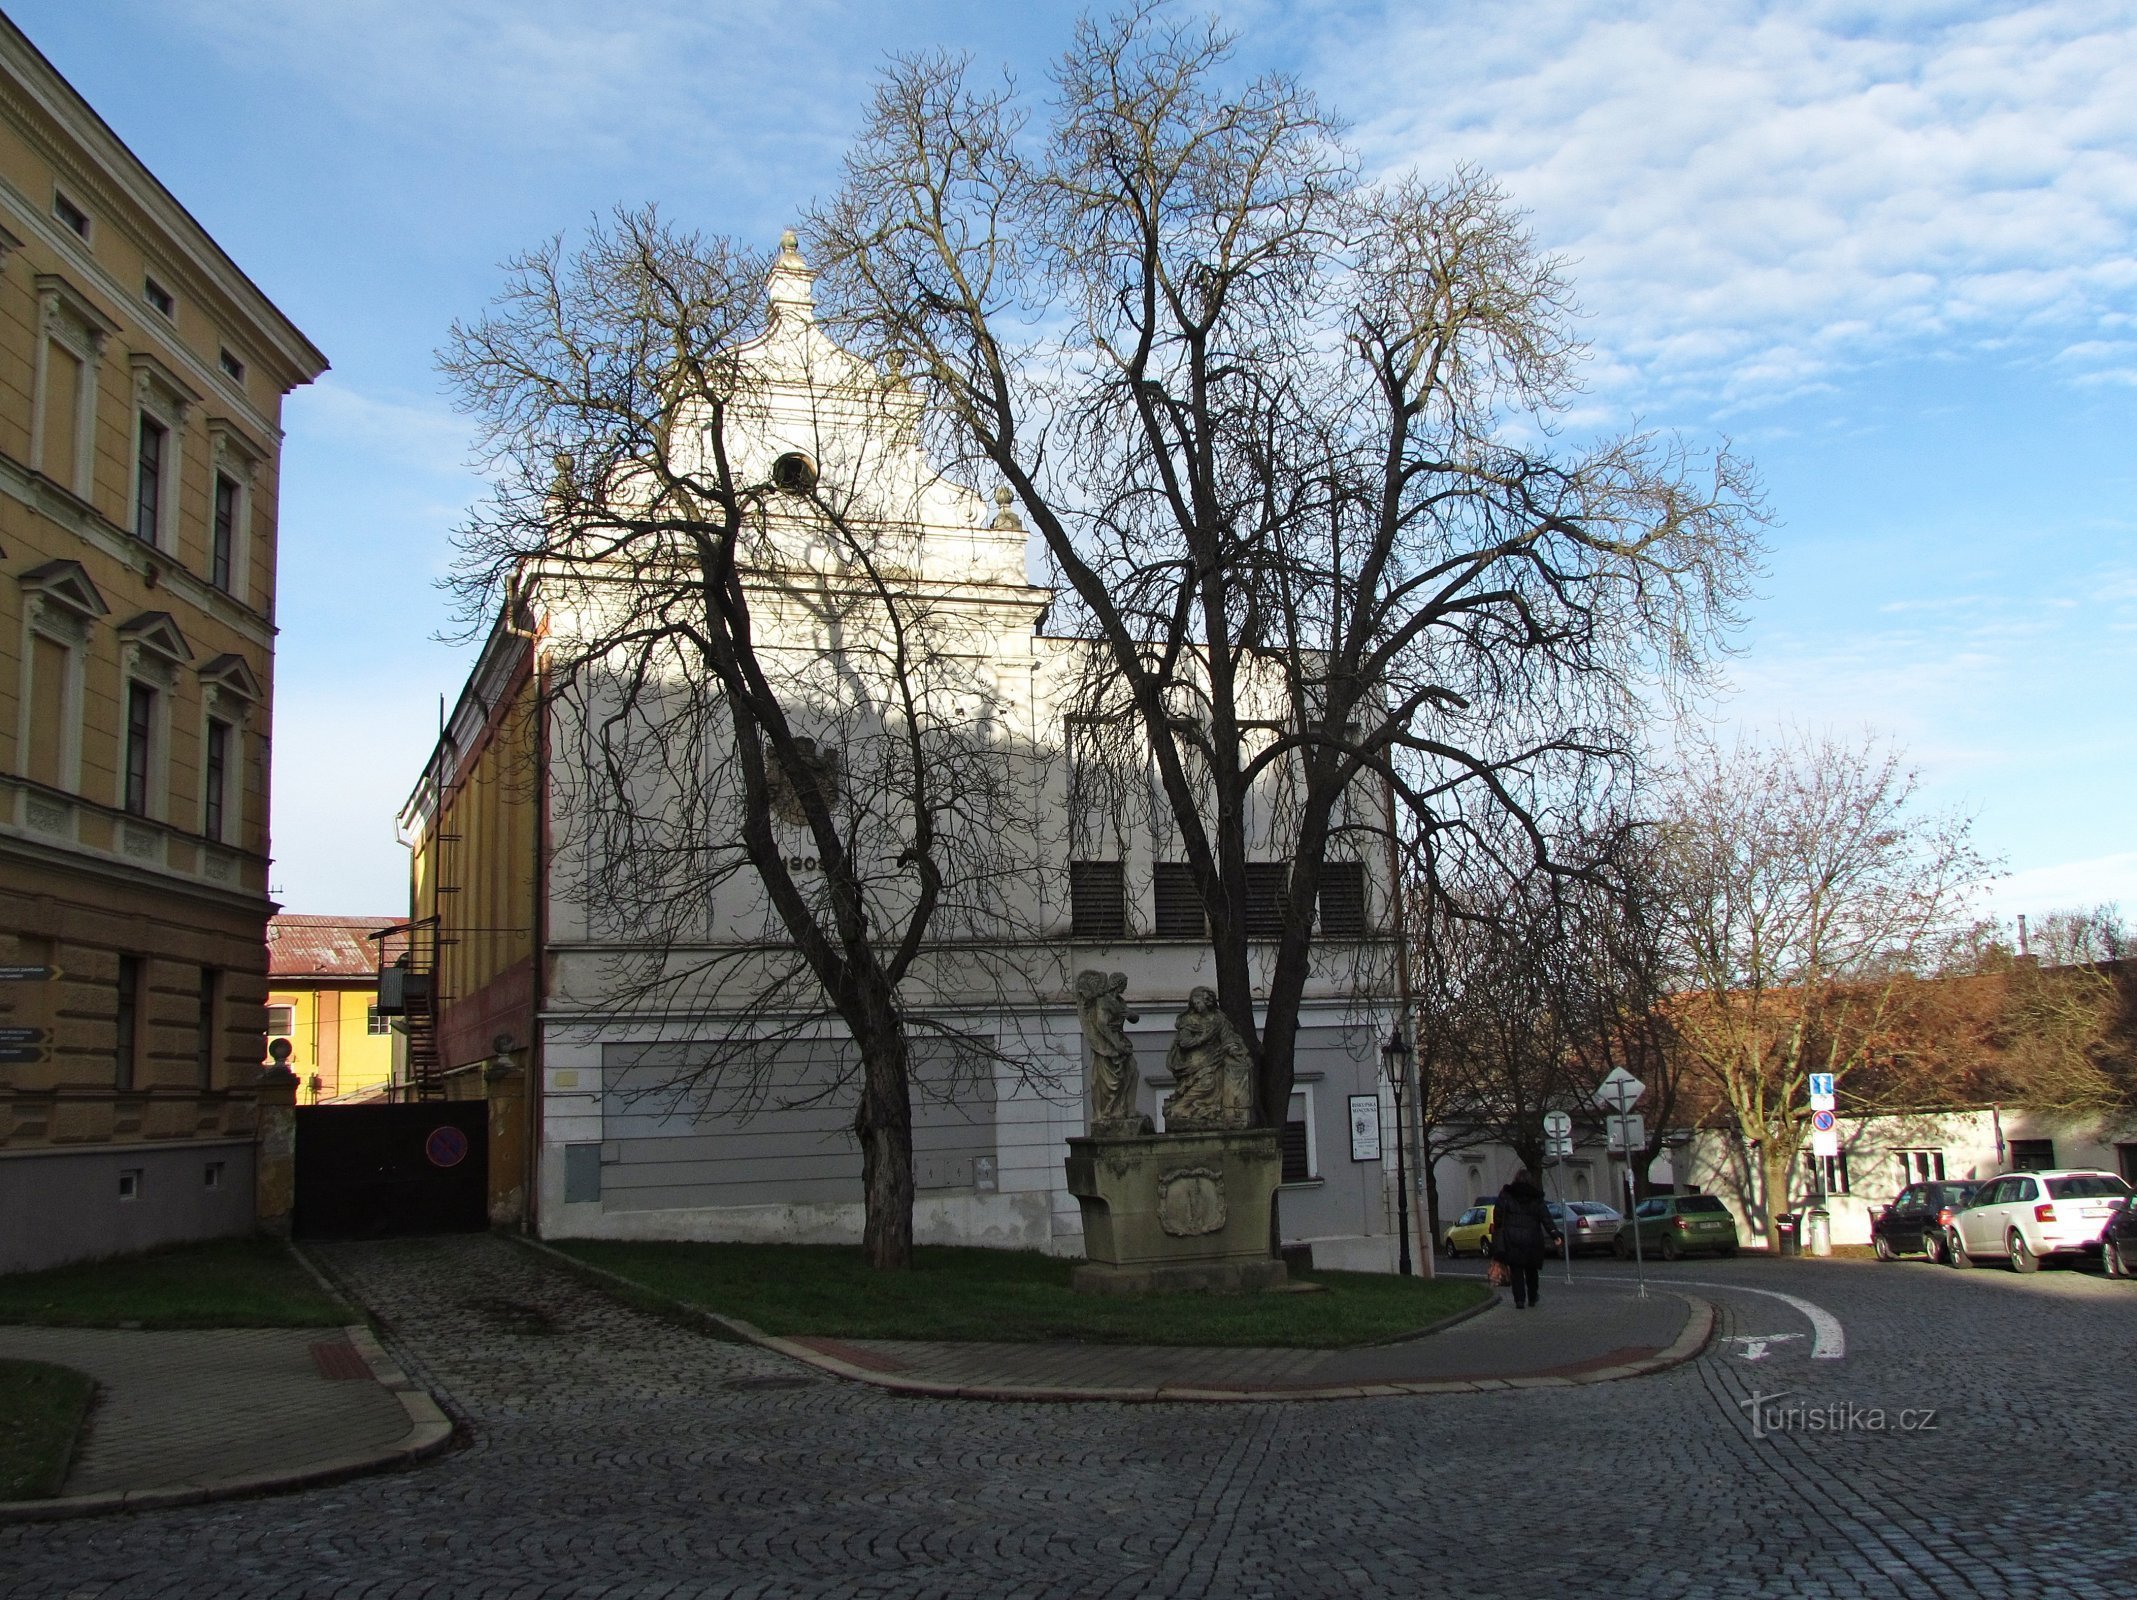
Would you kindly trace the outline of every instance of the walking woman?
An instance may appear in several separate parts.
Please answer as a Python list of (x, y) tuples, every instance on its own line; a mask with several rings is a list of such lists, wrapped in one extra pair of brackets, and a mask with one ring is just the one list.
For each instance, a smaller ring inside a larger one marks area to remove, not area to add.
[(1558, 1246), (1559, 1234), (1545, 1202), (1544, 1195), (1525, 1168), (1518, 1171), (1497, 1195), (1492, 1218), (1492, 1256), (1505, 1266), (1517, 1309), (1531, 1308), (1538, 1302), (1540, 1269), (1547, 1250)]

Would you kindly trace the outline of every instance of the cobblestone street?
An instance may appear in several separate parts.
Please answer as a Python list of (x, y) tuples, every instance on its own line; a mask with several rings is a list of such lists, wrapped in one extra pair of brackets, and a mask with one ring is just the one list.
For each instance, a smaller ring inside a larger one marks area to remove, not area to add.
[[(287, 1596), (1184, 1596), (1452, 1595), (1769, 1596), (2126, 1593), (2137, 1558), (2125, 1494), (2137, 1471), (2129, 1409), (2137, 1336), (2137, 1289), (2084, 1273), (1953, 1272), (1924, 1264), (1689, 1262), (1651, 1272), (1694, 1282), (1723, 1309), (1717, 1340), (1702, 1359), (1663, 1375), (1584, 1388), (1323, 1403), (1215, 1405), (1011, 1405), (905, 1399), (807, 1374), (782, 1359), (631, 1308), (507, 1241), (479, 1237), (331, 1248), (322, 1257), (385, 1320), (387, 1345), (465, 1424), (468, 1446), (419, 1468), (278, 1498), (68, 1523), (0, 1526), (0, 1593), (28, 1597)], [(1784, 1302), (1724, 1286), (1775, 1289), (1822, 1305), (1846, 1327), (1846, 1358), (1812, 1361), (1809, 1321)], [(1767, 1395), (1781, 1431), (1755, 1438), (1746, 1400)], [(1582, 1262), (1583, 1280), (1620, 1284), (1631, 1269)], [(1751, 1361), (1755, 1335), (1785, 1335)], [(1815, 1431), (1814, 1413), (1855, 1431)]]

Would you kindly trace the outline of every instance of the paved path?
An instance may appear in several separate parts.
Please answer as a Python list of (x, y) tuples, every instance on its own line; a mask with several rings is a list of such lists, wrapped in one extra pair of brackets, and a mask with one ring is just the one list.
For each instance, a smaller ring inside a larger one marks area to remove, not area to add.
[[(477, 1239), (337, 1247), (328, 1260), (389, 1321), (392, 1350), (466, 1417), (473, 1444), (420, 1467), (287, 1496), (67, 1524), (0, 1526), (0, 1591), (13, 1600), (362, 1596), (369, 1600), (661, 1597), (1207, 1597), (1211, 1600), (1336, 1596), (1833, 1597), (2101, 1596), (2130, 1594), (2137, 1542), (2125, 1505), (2137, 1468), (2128, 1376), (2137, 1369), (2137, 1287), (2077, 1273), (1961, 1273), (1917, 1264), (1700, 1262), (1650, 1272), (1793, 1293), (1835, 1314), (1847, 1328), (1846, 1359), (1812, 1362), (1806, 1319), (1781, 1303), (1719, 1289), (1724, 1337), (1796, 1333), (1753, 1363), (1728, 1343), (1671, 1372), (1618, 1384), (1314, 1404), (1032, 1406), (911, 1398), (814, 1376), (779, 1357), (629, 1307), (505, 1242)], [(1743, 1401), (1784, 1391), (1855, 1426), (1754, 1431)], [(1601, 1262), (1579, 1270), (1603, 1292), (1625, 1276)], [(1934, 1425), (1901, 1431), (1899, 1412), (1928, 1408)]]
[(1553, 1292), (1533, 1311), (1518, 1311), (1505, 1301), (1427, 1338), (1359, 1349), (1330, 1350), (1077, 1344), (955, 1343), (807, 1338), (783, 1342), (829, 1359), (854, 1376), (1014, 1397), (1051, 1398), (1057, 1395), (1138, 1399), (1316, 1396), (1361, 1389), (1428, 1393), (1514, 1383), (1568, 1383), (1623, 1376), (1698, 1353), (1712, 1315), (1704, 1303), (1662, 1290), (1642, 1299), (1629, 1284), (1609, 1283)]
[(409, 1403), (377, 1380), (345, 1330), (333, 1328), (217, 1330), (163, 1332), (0, 1326), (0, 1356), (50, 1362), (81, 1370), (97, 1380), (99, 1393), (62, 1496), (174, 1495), (233, 1479), (249, 1484), (390, 1457), (407, 1445), (414, 1424)]

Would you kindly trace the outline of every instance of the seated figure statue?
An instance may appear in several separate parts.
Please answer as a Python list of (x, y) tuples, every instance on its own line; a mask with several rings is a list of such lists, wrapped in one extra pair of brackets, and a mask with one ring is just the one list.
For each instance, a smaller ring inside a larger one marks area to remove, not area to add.
[(1245, 1042), (1218, 1008), (1216, 993), (1204, 985), (1191, 991), (1187, 1010), (1179, 1015), (1166, 1063), (1175, 1085), (1165, 1109), (1166, 1130), (1172, 1132), (1242, 1129), (1251, 1125), (1253, 1104), (1251, 1058)]

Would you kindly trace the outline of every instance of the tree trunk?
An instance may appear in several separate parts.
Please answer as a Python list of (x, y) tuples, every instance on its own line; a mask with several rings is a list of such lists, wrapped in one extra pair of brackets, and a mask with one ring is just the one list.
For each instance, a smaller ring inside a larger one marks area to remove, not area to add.
[(1770, 1136), (1760, 1144), (1762, 1191), (1766, 1213), (1766, 1229), (1770, 1248), (1777, 1253), (1780, 1247), (1777, 1216), (1791, 1209), (1788, 1188), (1792, 1164), (1789, 1153), (1777, 1151), (1778, 1141)]
[(864, 1197), (864, 1245), (871, 1267), (881, 1270), (906, 1270), (912, 1265), (914, 1185), (911, 1106), (908, 1084), (908, 1045), (902, 1034), (894, 1030), (887, 1038), (862, 1045), (864, 1079), (854, 1126), (862, 1154)]

